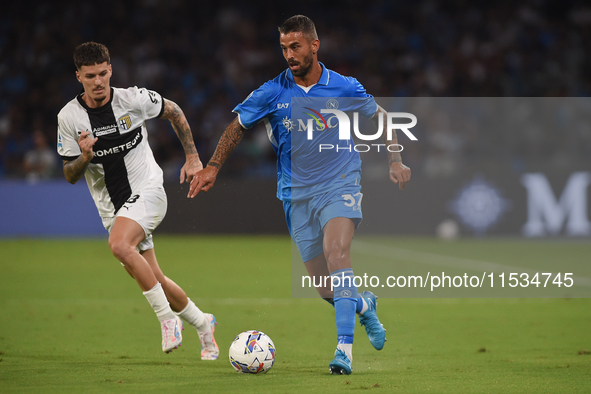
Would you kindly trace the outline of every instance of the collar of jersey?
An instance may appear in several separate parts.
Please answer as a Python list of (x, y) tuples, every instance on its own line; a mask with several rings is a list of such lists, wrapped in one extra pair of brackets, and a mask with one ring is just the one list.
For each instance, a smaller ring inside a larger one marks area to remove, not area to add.
[(110, 87), (111, 95), (110, 99), (108, 102), (101, 106), (97, 108), (91, 108), (86, 104), (82, 98), (83, 93), (84, 95), (84, 90), (76, 97), (78, 101), (86, 110), (86, 111), (91, 112), (100, 112), (104, 110), (109, 107), (113, 99), (114, 95), (114, 91), (113, 87)]
[[(322, 64), (324, 63), (319, 62), (323, 70), (320, 78), (317, 84), (324, 85), (328, 85), (329, 79), (329, 72), (327, 68)], [(293, 83), (295, 83), (293, 75), (290, 69), (288, 67), (286, 74), (286, 78)]]

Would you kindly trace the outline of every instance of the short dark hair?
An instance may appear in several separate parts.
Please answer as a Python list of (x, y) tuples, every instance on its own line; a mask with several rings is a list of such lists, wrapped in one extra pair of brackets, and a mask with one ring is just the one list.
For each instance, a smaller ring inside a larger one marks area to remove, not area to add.
[(110, 65), (110, 57), (109, 52), (106, 46), (102, 44), (94, 42), (87, 42), (79, 45), (75, 50), (73, 56), (74, 62), (77, 69), (80, 70), (82, 66), (92, 66), (92, 65), (104, 63), (105, 61)]
[(293, 32), (300, 32), (310, 40), (310, 41), (318, 39), (318, 37), (314, 23), (311, 19), (303, 15), (296, 15), (287, 19), (278, 29), (281, 34), (287, 34)]

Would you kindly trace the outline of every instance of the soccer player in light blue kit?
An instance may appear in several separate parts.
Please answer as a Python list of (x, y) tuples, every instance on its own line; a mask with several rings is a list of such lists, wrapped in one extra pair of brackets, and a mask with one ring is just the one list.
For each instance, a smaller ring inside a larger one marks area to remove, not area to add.
[[(358, 152), (345, 150), (329, 153), (316, 150), (314, 156), (303, 150), (292, 136), (292, 98), (301, 97), (356, 98), (362, 102), (357, 111), (376, 122), (385, 112), (354, 78), (342, 76), (326, 68), (316, 57), (320, 44), (313, 21), (300, 14), (287, 19), (279, 28), (281, 47), (289, 68), (250, 94), (234, 111), (238, 116), (225, 130), (208, 165), (193, 177), (188, 197), (192, 198), (201, 191), (208, 191), (213, 185), (223, 163), (241, 140), (245, 131), (264, 120), (270, 140), (277, 155), (278, 197), (283, 203), (289, 229), (310, 277), (323, 278), (330, 275), (335, 285), (334, 292), (329, 283), (325, 286), (317, 287), (320, 296), (334, 305), (337, 331), (337, 347), (333, 360), (328, 364), (332, 374), (350, 374), (352, 370), (352, 348), (356, 312), (372, 344), (378, 351), (384, 347), (385, 331), (376, 314), (376, 296), (369, 291), (359, 292), (354, 284), (350, 258), (350, 248), (355, 229), (362, 219), (360, 206), (361, 188), (360, 183), (361, 161)], [(402, 164), (399, 151), (388, 153), (390, 178), (402, 189), (410, 179), (410, 169)], [(321, 134), (323, 141), (333, 141), (338, 144), (338, 128), (326, 126)], [(395, 131), (386, 144), (397, 144)], [(298, 162), (294, 161), (299, 151), (304, 152)]]

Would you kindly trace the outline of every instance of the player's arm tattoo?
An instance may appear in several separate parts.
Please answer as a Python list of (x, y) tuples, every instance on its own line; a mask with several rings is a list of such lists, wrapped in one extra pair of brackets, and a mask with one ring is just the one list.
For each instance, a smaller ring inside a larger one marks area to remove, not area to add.
[(186, 155), (196, 155), (198, 154), (190, 127), (186, 118), (182, 110), (175, 102), (165, 99), (164, 100), (164, 109), (161, 118), (168, 119), (170, 122), (182, 145)]
[(66, 179), (69, 183), (74, 184), (82, 178), (90, 161), (86, 161), (82, 155), (74, 160), (63, 160), (63, 171)]
[[(387, 112), (383, 108), (378, 105), (378, 109), (372, 119), (377, 127), (375, 128), (379, 127), (379, 117), (382, 117), (383, 122), (382, 124), (385, 130), (387, 122)], [(395, 130), (393, 128), (392, 133), (392, 139), (389, 140), (388, 137), (387, 132), (383, 131), (383, 138), (386, 145), (398, 144), (397, 135)], [(400, 152), (391, 152), (388, 150), (388, 161), (390, 165), (394, 162), (400, 162), (402, 161), (401, 157)]]
[(221, 137), (216, 149), (207, 165), (217, 168), (219, 170), (222, 165), (236, 147), (243, 137), (245, 130), (236, 117), (225, 130)]

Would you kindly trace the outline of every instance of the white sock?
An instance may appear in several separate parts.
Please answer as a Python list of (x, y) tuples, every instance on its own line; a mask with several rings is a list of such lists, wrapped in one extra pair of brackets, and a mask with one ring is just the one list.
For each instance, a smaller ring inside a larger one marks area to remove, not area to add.
[(195, 327), (199, 333), (206, 333), (210, 331), (211, 327), (208, 320), (204, 314), (195, 304), (192, 300), (188, 299), (188, 304), (182, 311), (176, 314), (188, 323)]
[(143, 293), (151, 306), (155, 312), (157, 316), (160, 321), (173, 319), (176, 317), (170, 306), (165, 294), (159, 281), (152, 289)]
[(337, 349), (339, 349), (345, 352), (345, 353), (351, 362), (353, 361), (352, 354), (352, 345), (354, 344), (338, 344), (337, 347)]
[(362, 309), (359, 313), (359, 315), (363, 315), (369, 308), (369, 306), (365, 298), (361, 297), (360, 297), (362, 301), (363, 306)]

